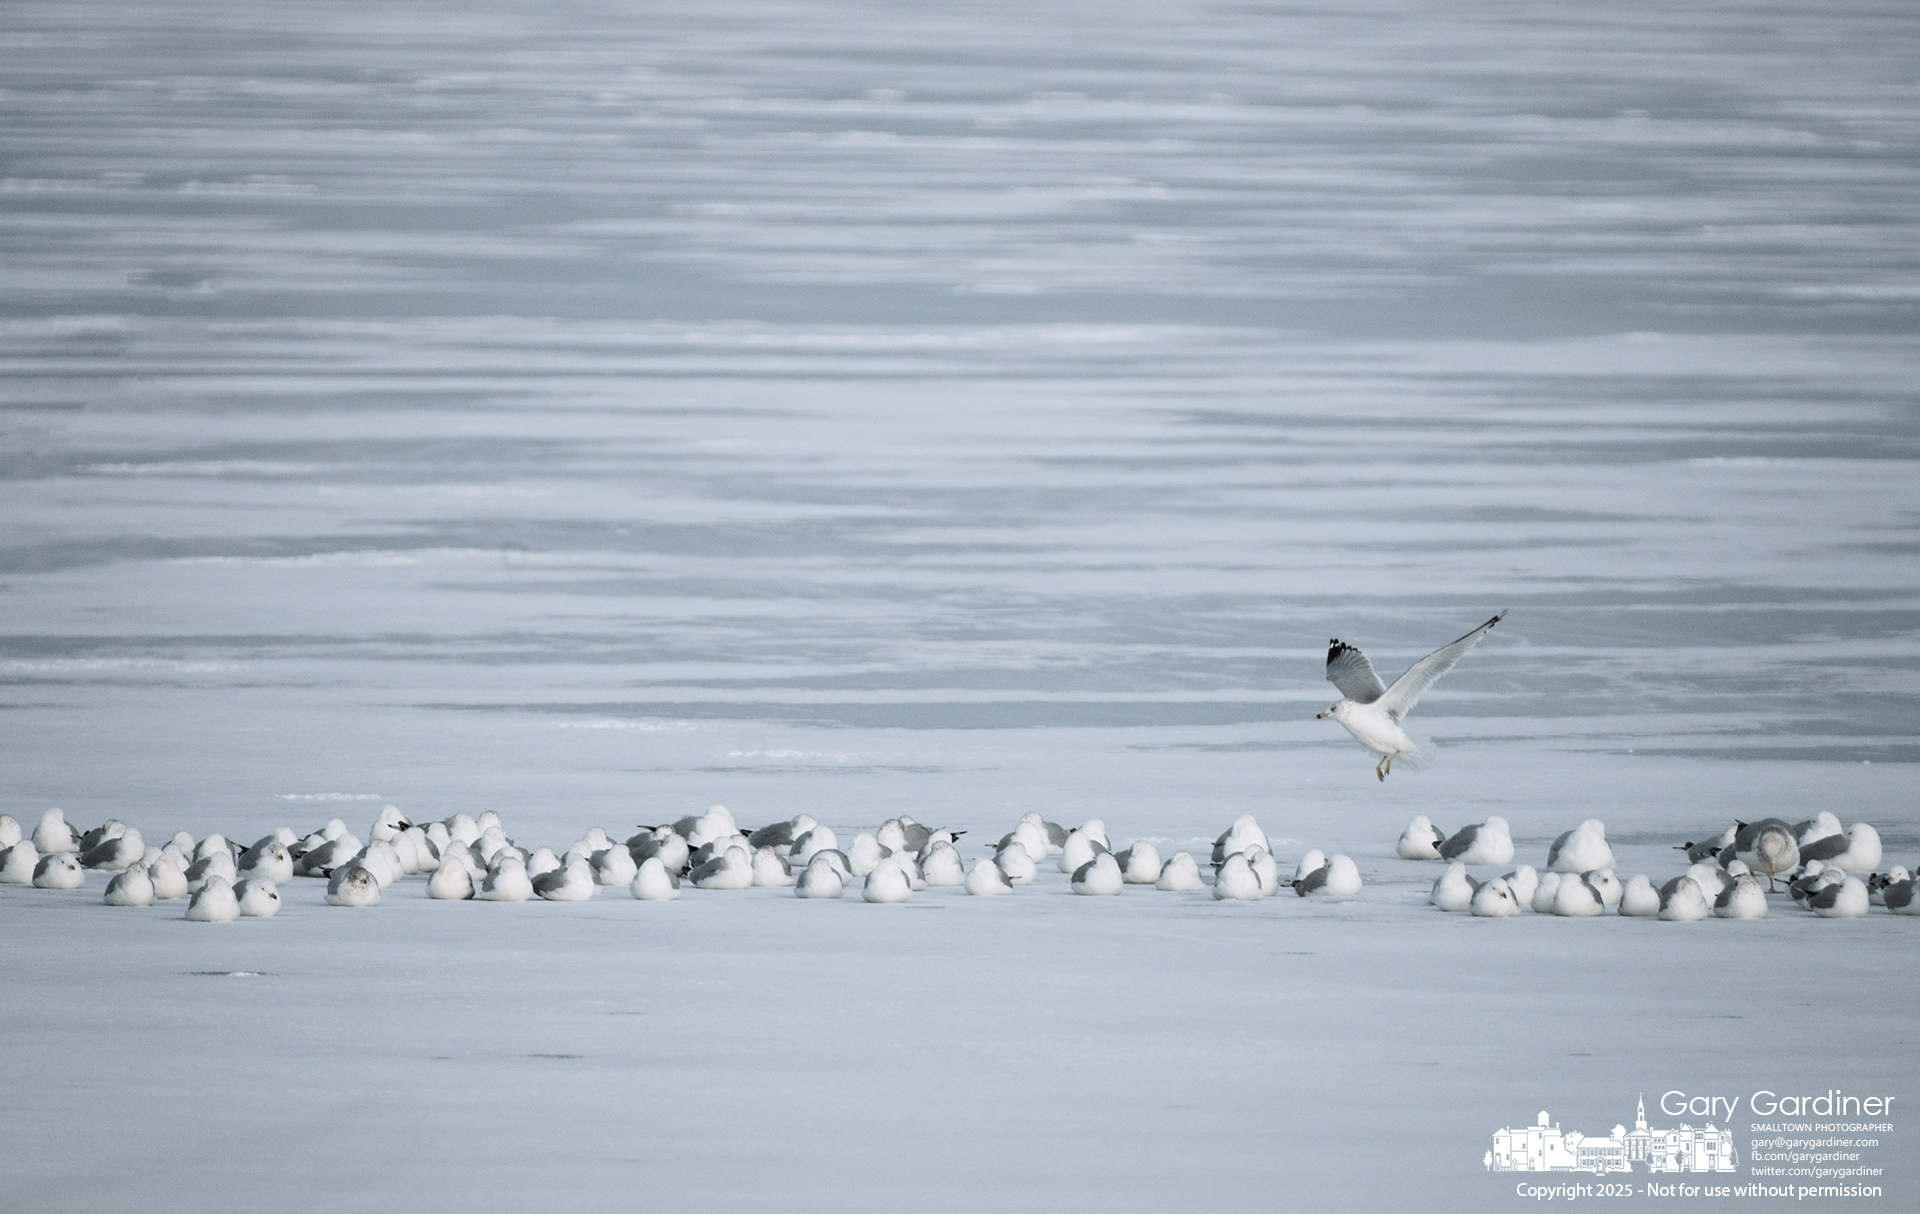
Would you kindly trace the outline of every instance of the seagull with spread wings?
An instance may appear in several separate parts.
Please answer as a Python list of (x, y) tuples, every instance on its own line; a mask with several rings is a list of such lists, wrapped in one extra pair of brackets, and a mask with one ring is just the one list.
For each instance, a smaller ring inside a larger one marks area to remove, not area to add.
[(1325, 676), (1347, 697), (1317, 715), (1317, 719), (1334, 718), (1367, 750), (1382, 756), (1375, 773), (1383, 782), (1397, 758), (1417, 769), (1431, 761), (1431, 742), (1411, 737), (1399, 724), (1416, 704), (1420, 696), (1505, 616), (1504, 611), (1467, 634), (1420, 659), (1390, 686), (1384, 685), (1361, 650), (1334, 639), (1330, 642)]

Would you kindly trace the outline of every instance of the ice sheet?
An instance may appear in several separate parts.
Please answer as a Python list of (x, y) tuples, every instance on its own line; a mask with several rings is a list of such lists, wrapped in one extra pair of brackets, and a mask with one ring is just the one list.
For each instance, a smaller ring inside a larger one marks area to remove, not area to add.
[[(0, 724), (0, 811), (255, 837), (275, 825), (498, 809), (519, 838), (553, 846), (726, 802), (750, 825), (806, 811), (849, 833), (899, 812), (967, 828), (970, 856), (1030, 809), (1179, 848), (1256, 812), (1290, 862), (1309, 846), (1352, 853), (1369, 884), (1356, 903), (1068, 896), (1062, 878), (1002, 901), (930, 891), (899, 909), (691, 891), (679, 905), (439, 906), (412, 881), (365, 914), (323, 907), (304, 881), (275, 921), (207, 927), (74, 895), (0, 887), (1, 1125), (9, 1199), (26, 1209), (705, 1203), (717, 1209), (1406, 1206), (1461, 1210), (1514, 1200), (1479, 1164), (1492, 1132), (1538, 1112), (1603, 1134), (1644, 1090), (1913, 1089), (1911, 922), (1471, 922), (1423, 907), (1433, 869), (1391, 857), (1405, 820), (1510, 818), (1526, 861), (1584, 816), (1607, 820), (1628, 871), (1677, 872), (1670, 845), (1763, 813), (1878, 822), (1894, 861), (1920, 861), (1912, 773), (1920, 627), (1915, 505), (1915, 17), (1902, 5), (1323, 6), (406, 3), (278, 6), (66, 1), (10, 5), (0, 41)], [(1503, 607), (1513, 613), (1415, 712), (1441, 762), (1386, 781), (1321, 710), (1326, 638), (1360, 644), (1387, 675)], [(1916, 1149), (1897, 1135), (1883, 1159), (1903, 1184)]]

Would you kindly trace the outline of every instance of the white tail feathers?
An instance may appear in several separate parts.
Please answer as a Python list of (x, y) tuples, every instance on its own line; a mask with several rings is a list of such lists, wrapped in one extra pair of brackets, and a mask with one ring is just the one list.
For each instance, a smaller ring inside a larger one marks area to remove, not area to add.
[(1412, 743), (1412, 747), (1401, 751), (1393, 760), (1394, 766), (1417, 771), (1426, 769), (1433, 764), (1437, 756), (1437, 747), (1430, 737), (1408, 733), (1407, 736)]

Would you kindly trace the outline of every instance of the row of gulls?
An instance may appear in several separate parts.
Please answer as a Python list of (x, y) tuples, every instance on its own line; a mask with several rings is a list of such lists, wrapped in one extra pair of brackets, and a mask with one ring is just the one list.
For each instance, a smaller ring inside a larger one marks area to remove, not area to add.
[(1215, 842), (1212, 855), (1215, 872), (1213, 895), (1217, 900), (1249, 900), (1275, 895), (1283, 884), (1299, 896), (1350, 897), (1359, 895), (1363, 883), (1356, 864), (1345, 854), (1329, 855), (1316, 848), (1308, 850), (1297, 863), (1291, 877), (1282, 883), (1271, 841), (1251, 815), (1241, 815)]
[(1181, 849), (1166, 858), (1146, 839), (1116, 849), (1102, 820), (1091, 819), (1070, 830), (1030, 811), (970, 868), (956, 845), (963, 832), (926, 826), (903, 814), (843, 844), (833, 830), (805, 814), (747, 832), (723, 805), (664, 825), (643, 826), (623, 843), (596, 826), (564, 851), (516, 844), (493, 811), (417, 823), (388, 804), (361, 838), (338, 817), (303, 836), (285, 825), (248, 846), (215, 833), (197, 840), (184, 831), (155, 848), (119, 819), (81, 833), (50, 809), (29, 839), (14, 818), (0, 814), (0, 881), (69, 890), (80, 888), (90, 867), (114, 870), (103, 900), (112, 907), (137, 907), (187, 898), (187, 918), (207, 923), (270, 916), (279, 909), (279, 888), (301, 877), (325, 880), (327, 905), (346, 908), (377, 907), (385, 890), (404, 877), (424, 874), (427, 897), (443, 901), (586, 901), (606, 887), (621, 887), (643, 902), (676, 899), (685, 885), (716, 891), (785, 886), (801, 899), (833, 899), (855, 888), (868, 903), (897, 903), (930, 886), (958, 888), (977, 896), (1002, 896), (1035, 882), (1043, 862), (1065, 874), (1075, 895), (1114, 896), (1133, 885), (1169, 892), (1210, 892), (1218, 900), (1256, 900), (1290, 887), (1299, 896), (1353, 897), (1362, 889), (1358, 867), (1347, 855), (1310, 850), (1283, 880), (1273, 843), (1250, 814), (1239, 817), (1213, 842), (1210, 883), (1192, 853)]
[[(1445, 862), (1469, 867), (1511, 864), (1516, 854), (1509, 823), (1503, 817), (1491, 816), (1482, 822), (1468, 825), (1449, 836), (1434, 825), (1425, 814), (1414, 817), (1396, 841), (1396, 854), (1403, 859)], [(1576, 827), (1559, 835), (1548, 848), (1546, 870), (1561, 873), (1580, 873), (1614, 866), (1613, 852), (1605, 834), (1605, 825), (1597, 819), (1587, 819)]]
[[(1779, 892), (1782, 881), (1793, 903), (1826, 918), (1860, 918), (1876, 905), (1898, 914), (1920, 914), (1913, 896), (1913, 874), (1897, 864), (1884, 874), (1877, 871), (1885, 854), (1877, 828), (1863, 821), (1846, 828), (1832, 812), (1822, 811), (1798, 824), (1771, 817), (1750, 823), (1737, 820), (1702, 841), (1677, 844), (1692, 863), (1688, 871), (1719, 915), (1722, 903), (1735, 895), (1727, 880), (1752, 881), (1762, 907), (1766, 894)], [(1752, 902), (1755, 894), (1740, 894)], [(1763, 878), (1766, 890), (1757, 888)]]
[[(1848, 865), (1881, 858), (1878, 836), (1867, 823), (1841, 833), (1836, 820), (1790, 827), (1776, 819), (1754, 824), (1736, 823), (1715, 846), (1700, 852), (1693, 843), (1681, 845), (1693, 861), (1685, 871), (1657, 887), (1643, 874), (1623, 882), (1615, 875), (1612, 851), (1600, 822), (1590, 819), (1558, 837), (1550, 848), (1544, 875), (1527, 864), (1484, 882), (1468, 873), (1469, 861), (1455, 857), (1432, 886), (1428, 901), (1440, 910), (1492, 918), (1517, 916), (1522, 909), (1565, 917), (1593, 917), (1612, 911), (1622, 916), (1693, 922), (1707, 918), (1756, 919), (1767, 917), (1769, 885), (1776, 878), (1791, 877), (1787, 889), (1794, 903), (1822, 918), (1861, 918), (1875, 904), (1899, 914), (1920, 914), (1913, 874), (1901, 866), (1865, 877), (1833, 860), (1844, 857)], [(1400, 853), (1424, 860), (1429, 848), (1405, 845), (1430, 843), (1437, 833), (1425, 817), (1415, 819), (1401, 837)], [(1829, 860), (1814, 859), (1791, 867), (1792, 849), (1800, 838), (1829, 839), (1839, 834), (1846, 842), (1823, 850)]]
[[(564, 851), (517, 846), (493, 811), (418, 824), (389, 804), (361, 839), (338, 818), (303, 836), (284, 826), (248, 846), (214, 833), (198, 840), (181, 831), (156, 847), (120, 819), (83, 832), (49, 809), (29, 837), (13, 817), (0, 813), (0, 882), (78, 890), (90, 868), (112, 872), (103, 901), (120, 908), (187, 899), (187, 918), (208, 923), (274, 915), (281, 887), (298, 878), (325, 879), (327, 904), (350, 908), (378, 906), (383, 891), (404, 877), (425, 873), (428, 898), (451, 901), (585, 901), (614, 886), (645, 902), (677, 899), (685, 882), (704, 890), (790, 887), (800, 899), (838, 898), (854, 887), (867, 902), (899, 903), (931, 885), (998, 897), (1033, 883), (1043, 862), (1064, 873), (1074, 894), (1112, 897), (1131, 885), (1171, 892), (1210, 892), (1217, 900), (1258, 900), (1290, 887), (1298, 896), (1355, 897), (1363, 885), (1353, 859), (1311, 848), (1283, 879), (1274, 844), (1251, 814), (1237, 818), (1213, 841), (1210, 883), (1188, 850), (1165, 858), (1145, 839), (1116, 850), (1101, 819), (1070, 830), (1030, 812), (969, 868), (957, 846), (962, 831), (929, 827), (901, 814), (843, 846), (834, 831), (805, 814), (748, 833), (723, 806), (640, 831), (622, 842), (595, 826)], [(1506, 821), (1493, 817), (1447, 836), (1423, 816), (1409, 824), (1396, 851), (1448, 864), (1429, 897), (1440, 909), (1501, 918), (1525, 910), (1574, 917), (1606, 913), (1673, 920), (1764, 917), (1768, 910), (1765, 881), (1785, 880), (1793, 903), (1823, 917), (1860, 917), (1872, 905), (1900, 914), (1920, 914), (1908, 869), (1860, 875), (1859, 865), (1880, 859), (1879, 835), (1865, 822), (1847, 830), (1827, 813), (1793, 827), (1777, 819), (1731, 825), (1707, 851), (1685, 844), (1692, 866), (1657, 889), (1644, 875), (1620, 882), (1602, 822), (1590, 819), (1554, 839), (1543, 874), (1525, 864), (1485, 882), (1468, 874), (1470, 866), (1511, 862), (1512, 836)]]
[(1810, 819), (1792, 825), (1779, 818), (1765, 818), (1753, 823), (1736, 820), (1719, 833), (1697, 842), (1688, 842), (1678, 845), (1692, 863), (1714, 859), (1724, 867), (1736, 858), (1746, 863), (1752, 871), (1771, 878), (1786, 877), (1816, 863), (1845, 873), (1874, 874), (1883, 859), (1883, 848), (1877, 829), (1864, 821), (1844, 829), (1836, 815), (1824, 810)]
[(1412, 820), (1396, 842), (1396, 854), (1402, 859), (1453, 862), (1457, 861), (1470, 866), (1510, 864), (1515, 853), (1508, 822), (1503, 817), (1491, 816), (1483, 822), (1469, 825), (1450, 835), (1435, 826), (1426, 815), (1419, 815)]
[(162, 901), (187, 900), (186, 918), (206, 922), (224, 922), (243, 917), (271, 917), (280, 909), (279, 886), (292, 877), (286, 849), (280, 838), (272, 835), (249, 848), (238, 848), (218, 833), (197, 841), (183, 830), (158, 847), (146, 842), (139, 831), (116, 818), (84, 832), (73, 828), (60, 809), (49, 809), (28, 837), (13, 817), (0, 813), (0, 884), (30, 884), (41, 889), (72, 890), (83, 887), (87, 870), (112, 872), (103, 897), (107, 906), (144, 907)]

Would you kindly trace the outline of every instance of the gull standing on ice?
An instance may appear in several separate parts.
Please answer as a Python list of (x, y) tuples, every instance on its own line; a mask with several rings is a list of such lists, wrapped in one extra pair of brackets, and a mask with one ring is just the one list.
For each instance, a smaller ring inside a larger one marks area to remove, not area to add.
[(1398, 757), (1417, 769), (1432, 761), (1432, 742), (1414, 739), (1399, 724), (1413, 708), (1422, 694), (1505, 616), (1504, 611), (1462, 637), (1418, 660), (1389, 687), (1383, 684), (1361, 651), (1334, 638), (1330, 643), (1325, 677), (1346, 696), (1315, 718), (1334, 717), (1363, 748), (1382, 757), (1376, 765), (1376, 775), (1383, 782)]
[(1772, 889), (1774, 876), (1791, 874), (1801, 863), (1798, 843), (1789, 825), (1779, 818), (1767, 818), (1748, 825), (1737, 832), (1733, 847), (1736, 858), (1748, 866), (1749, 870), (1758, 876), (1765, 876)]

